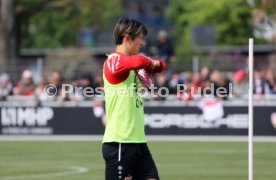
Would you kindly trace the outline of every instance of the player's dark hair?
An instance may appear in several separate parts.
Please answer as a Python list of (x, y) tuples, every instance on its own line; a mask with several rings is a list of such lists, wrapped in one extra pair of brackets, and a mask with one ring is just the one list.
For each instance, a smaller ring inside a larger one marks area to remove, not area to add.
[(124, 18), (120, 18), (115, 27), (113, 33), (115, 40), (116, 45), (119, 45), (123, 43), (123, 38), (127, 35), (128, 35), (133, 39), (135, 39), (138, 35), (142, 33), (144, 37), (146, 34), (147, 36), (147, 29), (144, 24), (136, 20), (130, 18), (122, 17)]

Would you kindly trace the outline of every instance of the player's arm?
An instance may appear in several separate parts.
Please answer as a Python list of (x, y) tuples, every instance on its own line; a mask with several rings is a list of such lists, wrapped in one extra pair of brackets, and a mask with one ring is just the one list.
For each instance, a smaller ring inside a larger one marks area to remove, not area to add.
[(115, 74), (118, 74), (125, 73), (131, 70), (146, 69), (151, 73), (162, 72), (165, 67), (164, 68), (165, 64), (162, 60), (152, 60), (147, 57), (139, 55), (134, 55), (136, 56), (120, 56), (119, 64), (117, 67)]
[(163, 72), (166, 68), (166, 64), (163, 60), (159, 59), (155, 60), (153, 60), (153, 65), (150, 67), (144, 69), (149, 73), (159, 73)]
[(116, 70), (115, 74), (122, 74), (130, 71), (131, 70), (136, 70), (145, 68), (150, 67), (152, 66), (153, 62), (148, 58), (144, 56), (136, 55), (134, 56), (122, 56), (118, 57), (119, 59), (119, 63)]
[(154, 73), (163, 71), (166, 68), (163, 65), (160, 67), (161, 62), (157, 60), (152, 60), (144, 56), (137, 55), (135, 56), (126, 56), (118, 55), (116, 56), (111, 57), (105, 62), (104, 69), (104, 73), (109, 82), (113, 84), (117, 84), (122, 82), (128, 77), (130, 70), (148, 69), (149, 74), (150, 73)]

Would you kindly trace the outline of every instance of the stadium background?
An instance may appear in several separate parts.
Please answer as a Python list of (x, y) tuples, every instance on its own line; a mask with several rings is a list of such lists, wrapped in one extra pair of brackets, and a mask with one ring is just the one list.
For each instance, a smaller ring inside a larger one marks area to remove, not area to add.
[[(105, 118), (103, 97), (96, 94), (92, 97), (85, 97), (81, 92), (73, 91), (65, 96), (61, 89), (61, 84), (70, 84), (74, 87), (102, 87), (102, 66), (107, 54), (115, 48), (111, 30), (120, 16), (129, 16), (144, 22), (150, 30), (142, 52), (153, 58), (160, 57), (167, 61), (168, 71), (153, 78), (157, 87), (168, 87), (170, 94), (166, 97), (145, 97), (146, 132), (150, 135), (150, 145), (162, 179), (247, 179), (247, 154), (246, 137), (247, 133), (248, 67), (248, 37), (254, 37), (254, 51), (254, 132), (256, 136), (255, 151), (255, 179), (266, 180), (276, 179), (275, 167), (276, 103), (276, 0), (226, 0), (214, 1), (210, 0), (184, 1), (170, 0), (93, 0), (89, 1), (83, 0), (1, 0), (0, 39), (0, 155), (0, 179), (104, 179), (104, 166), (101, 155), (100, 142), (104, 129)], [(201, 106), (209, 100), (199, 97), (191, 89), (198, 90), (207, 86), (211, 83), (215, 84), (215, 90), (222, 86), (228, 90), (225, 94), (229, 94), (231, 89), (233, 94), (222, 99), (216, 99), (216, 106)], [(43, 91), (51, 83), (57, 87), (55, 96), (50, 96)], [(187, 97), (177, 91), (177, 84), (188, 86)], [(228, 83), (233, 83), (232, 89)]]

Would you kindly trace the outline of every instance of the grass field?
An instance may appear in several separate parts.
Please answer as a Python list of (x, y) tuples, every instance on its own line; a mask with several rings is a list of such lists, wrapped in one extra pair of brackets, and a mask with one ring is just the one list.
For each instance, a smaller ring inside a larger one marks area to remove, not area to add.
[[(0, 180), (15, 180), (19, 179), (28, 180), (32, 179), (39, 180), (104, 180), (104, 163), (101, 153), (101, 143), (89, 141), (74, 141), (70, 142), (50, 141), (0, 141)], [(247, 143), (243, 142), (181, 142), (150, 142), (148, 143), (159, 170), (160, 176), (162, 180), (247, 180)], [(255, 162), (254, 173), (255, 180), (274, 180), (276, 177), (276, 143), (255, 143)]]

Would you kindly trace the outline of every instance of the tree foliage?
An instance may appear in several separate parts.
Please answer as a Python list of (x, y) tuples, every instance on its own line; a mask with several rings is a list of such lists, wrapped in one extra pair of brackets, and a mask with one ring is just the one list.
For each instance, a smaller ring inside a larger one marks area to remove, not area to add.
[(249, 37), (252, 37), (253, 33), (251, 18), (251, 9), (248, 5), (245, 0), (221, 0), (217, 1), (209, 0), (171, 0), (169, 6), (167, 16), (173, 21), (174, 25), (174, 35), (179, 41), (177, 42), (178, 46), (177, 52), (181, 54), (192, 50), (191, 39), (191, 29), (196, 26), (201, 25), (212, 25), (216, 28), (217, 44), (220, 45), (236, 45), (247, 44)]
[(274, 16), (275, 19), (276, 13), (275, 9), (276, 7), (276, 0), (251, 0), (253, 1), (253, 5), (254, 7), (262, 10), (266, 12), (266, 14), (270, 16)]
[[(56, 48), (70, 46), (74, 46), (76, 43), (76, 34), (80, 28), (84, 27), (103, 28), (108, 26), (114, 17), (120, 16), (122, 12), (119, 0), (105, 0), (104, 2), (101, 0), (77, 0), (79, 1), (71, 0), (22, 0), (23, 1), (18, 1), (17, 8), (19, 16), (20, 27), (20, 46), (24, 48)], [(39, 5), (43, 5), (41, 9)]]
[(14, 60), (16, 57), (16, 37), (14, 32), (15, 26), (15, 17), (14, 8), (15, 0), (0, 0), (0, 73), (6, 71), (7, 67), (7, 59)]

